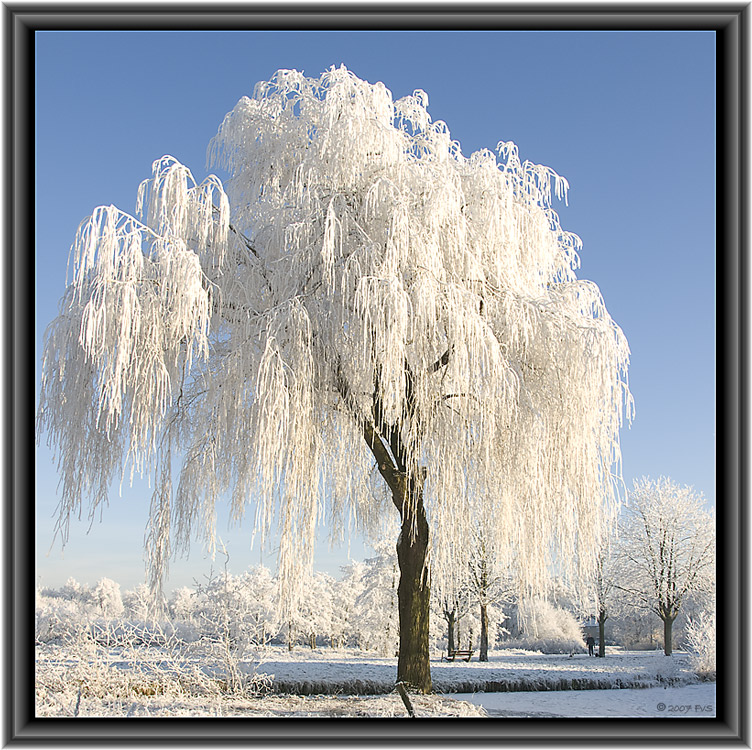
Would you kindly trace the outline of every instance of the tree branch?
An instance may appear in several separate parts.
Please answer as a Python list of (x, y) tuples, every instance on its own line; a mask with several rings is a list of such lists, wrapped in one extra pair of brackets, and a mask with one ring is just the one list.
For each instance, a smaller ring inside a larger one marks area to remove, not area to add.
[(377, 461), (377, 468), (392, 492), (392, 499), (401, 515), (403, 511), (403, 494), (400, 490), (401, 477), (404, 477), (404, 472), (400, 472), (382, 439), (378, 429), (371, 420), (360, 414), (354, 397), (342, 370), (340, 361), (337, 362), (335, 373), (335, 386), (345, 404), (354, 418), (362, 423), (363, 434), (365, 441)]
[(428, 371), (431, 373), (435, 373), (440, 369), (448, 364), (451, 353), (453, 347), (450, 345), (447, 349), (438, 360), (429, 366)]

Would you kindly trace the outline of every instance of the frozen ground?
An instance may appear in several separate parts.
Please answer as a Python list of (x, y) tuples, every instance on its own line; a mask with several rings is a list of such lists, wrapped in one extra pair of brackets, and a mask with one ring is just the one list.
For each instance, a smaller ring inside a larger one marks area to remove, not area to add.
[(715, 717), (716, 703), (716, 683), (703, 683), (679, 687), (637, 689), (583, 690), (543, 692), (453, 694), (453, 697), (484, 709), (489, 717), (550, 718), (710, 718)]
[[(658, 651), (626, 652), (620, 649), (609, 648), (605, 659), (595, 658), (583, 653), (546, 655), (536, 652), (517, 650), (491, 651), (488, 662), (479, 662), (476, 655), (471, 661), (444, 662), (437, 654), (430, 660), (434, 689), (443, 692), (483, 692), (662, 687), (697, 682), (686, 653), (678, 652), (668, 658)], [(332, 692), (368, 693), (389, 692), (393, 686), (396, 670), (396, 658), (380, 657), (372, 653), (349, 650), (336, 651), (324, 648), (313, 651), (298, 648), (291, 652), (281, 649), (269, 649), (259, 653), (260, 663), (258, 670), (272, 675), (277, 690), (308, 694)]]
[[(221, 663), (204, 655), (170, 654), (160, 649), (93, 649), (71, 652), (62, 647), (39, 647), (37, 665), (37, 714), (41, 716), (76, 716), (339, 717), (407, 717), (405, 706), (394, 690), (396, 659), (353, 650), (265, 648), (254, 659), (238, 663), (240, 676), (256, 675), (256, 686), (273, 692), (260, 698), (228, 686)], [(414, 696), (415, 713), (422, 716), (559, 717), (593, 718), (646, 717), (707, 717), (715, 715), (715, 683), (698, 683), (686, 654), (680, 652), (666, 658), (661, 652), (628, 652), (612, 649), (604, 660), (584, 655), (550, 655), (521, 651), (493, 651), (488, 662), (444, 662), (432, 657), (431, 667), (436, 696)]]
[[(326, 695), (308, 696), (286, 695), (269, 695), (257, 698), (234, 698), (218, 695), (211, 698), (186, 696), (178, 697), (159, 696), (126, 700), (114, 700), (88, 696), (79, 703), (75, 700), (67, 704), (59, 704), (57, 710), (38, 710), (37, 715), (63, 717), (116, 717), (143, 718), (186, 717), (221, 718), (409, 718), (405, 705), (396, 692), (389, 695), (369, 696), (342, 696)], [(471, 717), (484, 718), (487, 714), (482, 707), (469, 702), (440, 695), (423, 696), (413, 695), (411, 699), (416, 716), (435, 718)]]

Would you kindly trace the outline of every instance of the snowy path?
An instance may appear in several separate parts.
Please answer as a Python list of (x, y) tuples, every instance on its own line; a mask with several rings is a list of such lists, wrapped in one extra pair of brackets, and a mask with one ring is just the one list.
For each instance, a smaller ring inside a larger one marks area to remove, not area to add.
[(716, 698), (716, 683), (704, 683), (680, 687), (631, 689), (537, 692), (456, 694), (449, 696), (484, 708), (490, 717), (555, 718), (641, 718), (645, 717), (668, 718), (715, 718)]

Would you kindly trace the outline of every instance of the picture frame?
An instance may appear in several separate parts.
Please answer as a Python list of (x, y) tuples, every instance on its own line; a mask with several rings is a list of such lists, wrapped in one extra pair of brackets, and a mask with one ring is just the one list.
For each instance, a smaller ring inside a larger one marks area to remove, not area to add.
[[(420, 4), (196, 4), (184, 7), (127, 3), (47, 6), (29, 1), (5, 4), (6, 252), (4, 259), (5, 318), (5, 405), (4, 620), (4, 741), (11, 745), (172, 743), (191, 744), (383, 744), (397, 742), (427, 744), (627, 744), (648, 742), (699, 745), (722, 743), (749, 745), (748, 693), (749, 521), (748, 427), (749, 413), (748, 324), (749, 220), (749, 8), (740, 3), (636, 4), (573, 3), (447, 4), (430, 11)], [(719, 652), (717, 715), (715, 719), (607, 719), (579, 720), (469, 719), (457, 722), (425, 718), (418, 723), (381, 719), (296, 720), (260, 719), (42, 719), (34, 716), (34, 568), (30, 552), (35, 546), (34, 483), (34, 413), (37, 396), (30, 375), (34, 365), (29, 311), (34, 299), (34, 36), (37, 31), (84, 30), (294, 30), (298, 29), (443, 30), (714, 30), (717, 40), (718, 294), (717, 481), (717, 519), (721, 553), (718, 560)]]

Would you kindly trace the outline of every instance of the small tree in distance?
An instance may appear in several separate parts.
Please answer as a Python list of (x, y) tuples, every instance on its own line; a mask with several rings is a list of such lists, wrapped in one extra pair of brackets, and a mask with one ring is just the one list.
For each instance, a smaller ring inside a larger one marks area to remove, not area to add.
[(98, 581), (93, 593), (94, 598), (102, 615), (108, 619), (119, 617), (124, 613), (124, 607), (119, 584), (109, 578), (104, 577)]
[(617, 597), (621, 593), (616, 583), (622, 575), (618, 558), (615, 551), (616, 541), (609, 538), (605, 540), (601, 547), (596, 564), (593, 581), (593, 592), (597, 614), (596, 619), (599, 630), (599, 657), (604, 658), (606, 654), (605, 645), (605, 625), (612, 613), (613, 608), (617, 605)]
[(704, 498), (690, 487), (678, 485), (669, 478), (651, 479), (645, 477), (635, 482), (623, 515), (620, 536), (620, 558), (622, 562), (622, 573), (617, 586), (629, 595), (634, 604), (654, 612), (664, 624), (664, 653), (671, 656), (673, 649), (672, 629), (683, 603), (692, 592), (705, 591), (714, 588), (715, 538), (714, 517), (703, 508)]
[[(136, 217), (111, 206), (98, 208), (81, 226), (74, 241), (72, 282), (47, 333), (37, 425), (58, 449), (62, 482), (59, 529), (65, 540), (69, 522), (89, 496), (92, 514), (106, 500), (112, 480), (130, 471), (155, 475), (147, 542), (151, 586), (159, 589), (170, 557), (197, 536), (214, 546), (214, 504), (228, 491), (234, 519), (241, 520), (252, 497), (261, 538), (279, 528), (279, 572), (285, 607), (292, 612), (311, 565), (317, 525), (326, 501), (334, 516), (357, 518), (365, 527), (385, 515), (368, 482), (374, 465), (399, 518), (398, 563), (399, 654), (396, 678), (429, 692), (429, 579), (450, 579), (468, 564), (467, 544), (476, 518), (487, 517), (495, 548), (514, 547), (522, 560), (520, 586), (541, 590), (554, 547), (573, 576), (591, 568), (615, 493), (612, 483), (625, 401), (628, 346), (593, 283), (577, 280), (579, 238), (561, 228), (551, 200), (565, 197), (568, 183), (549, 168), (521, 160), (513, 142), (465, 157), (443, 121), (432, 122), (423, 90), (395, 101), (385, 85), (366, 83), (341, 66), (313, 79), (293, 70), (280, 70), (228, 113), (209, 149), (211, 162), (230, 174), (223, 184), (215, 175), (198, 184), (188, 169), (171, 157), (160, 158), (138, 192)], [(595, 509), (587, 499), (603, 498)]]
[(479, 661), (488, 661), (489, 637), (489, 608), (498, 603), (509, 598), (513, 591), (513, 563), (503, 554), (509, 550), (495, 550), (490, 547), (485, 530), (485, 525), (478, 524), (473, 537), (468, 585), (473, 598), (479, 608), (480, 622), (479, 645)]

